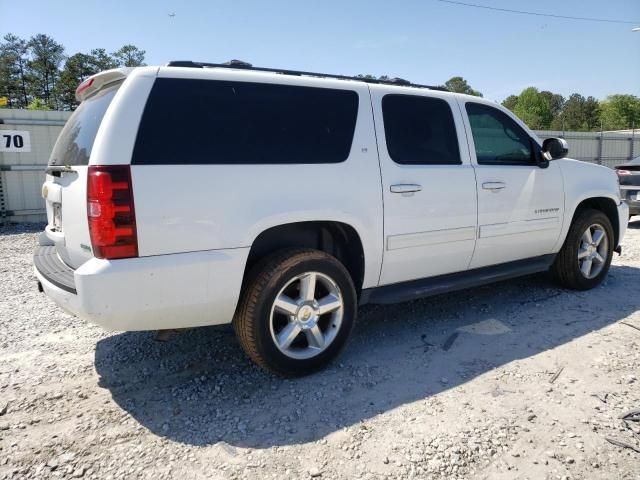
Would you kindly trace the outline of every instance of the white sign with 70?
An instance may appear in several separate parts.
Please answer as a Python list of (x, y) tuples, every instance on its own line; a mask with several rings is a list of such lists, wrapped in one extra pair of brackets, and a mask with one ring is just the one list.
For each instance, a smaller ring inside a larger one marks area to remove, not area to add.
[(0, 152), (15, 152), (20, 153), (31, 152), (30, 131), (6, 130), (0, 130)]

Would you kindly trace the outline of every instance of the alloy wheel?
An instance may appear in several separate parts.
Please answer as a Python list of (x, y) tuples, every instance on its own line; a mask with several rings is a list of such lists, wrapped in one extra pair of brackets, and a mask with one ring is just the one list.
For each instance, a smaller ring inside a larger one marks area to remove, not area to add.
[(275, 298), (270, 314), (270, 328), (272, 340), (277, 348), (286, 356), (296, 359), (307, 359), (315, 357), (328, 348), (338, 334), (342, 322), (344, 311), (344, 302), (340, 289), (335, 281), (325, 274), (318, 272), (307, 272), (294, 277), (283, 287)]
[(585, 278), (592, 279), (599, 275), (606, 263), (608, 255), (608, 239), (606, 231), (602, 225), (598, 224), (593, 224), (586, 229), (581, 238), (577, 256), (580, 271)]

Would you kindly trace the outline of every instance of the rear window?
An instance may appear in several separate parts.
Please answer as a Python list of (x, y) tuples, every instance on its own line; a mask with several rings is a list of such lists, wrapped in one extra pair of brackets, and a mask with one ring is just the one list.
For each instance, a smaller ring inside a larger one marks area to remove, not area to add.
[(155, 83), (147, 102), (138, 133), (133, 156), (132, 164), (303, 164), (336, 163), (345, 161), (350, 153), (356, 122), (358, 106), (358, 95), (355, 91), (259, 83), (206, 80), (158, 78)]
[(88, 165), (94, 141), (99, 127), (108, 108), (122, 82), (118, 82), (117, 84), (102, 90), (82, 102), (66, 123), (57, 140), (50, 158), (49, 165), (67, 165), (71, 166)]
[(453, 114), (449, 105), (445, 100), (421, 96), (390, 94), (383, 97), (382, 106), (385, 135), (388, 153), (394, 162), (401, 164), (426, 165), (461, 164), (457, 135), (455, 127)]

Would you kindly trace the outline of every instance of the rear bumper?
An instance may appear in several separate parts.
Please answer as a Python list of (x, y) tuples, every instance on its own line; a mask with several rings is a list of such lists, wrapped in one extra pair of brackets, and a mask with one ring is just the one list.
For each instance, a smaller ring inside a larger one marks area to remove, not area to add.
[[(116, 260), (91, 259), (73, 272), (73, 289), (61, 282), (39, 261), (34, 258), (35, 273), (45, 293), (66, 311), (109, 330), (150, 330), (191, 327), (227, 323), (231, 322), (239, 296), (244, 270), (249, 248), (240, 248)], [(36, 252), (36, 256), (51, 252), (43, 252), (48, 247), (40, 247)]]
[(33, 256), (34, 266), (37, 272), (50, 283), (59, 288), (69, 293), (76, 294), (74, 275), (74, 270), (63, 262), (56, 253), (56, 247), (45, 245), (37, 249)]
[(640, 215), (640, 200), (637, 200), (638, 196), (637, 195), (640, 190), (640, 186), (620, 186), (622, 199), (628, 204), (629, 210), (629, 215)]
[(628, 204), (629, 210), (629, 214), (632, 215), (640, 215), (640, 201), (627, 201), (626, 203)]

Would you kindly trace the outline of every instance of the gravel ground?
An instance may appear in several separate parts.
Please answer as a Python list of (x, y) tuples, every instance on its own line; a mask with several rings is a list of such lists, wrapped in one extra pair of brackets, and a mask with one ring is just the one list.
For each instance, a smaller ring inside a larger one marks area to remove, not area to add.
[[(563, 291), (541, 275), (394, 306), (362, 308), (352, 339), (339, 361), (323, 372), (298, 380), (285, 380), (262, 372), (243, 356), (229, 326), (189, 330), (164, 343), (154, 342), (152, 333), (109, 333), (65, 314), (36, 289), (30, 261), (38, 225), (0, 229), (0, 478), (205, 478), (209, 479), (270, 478), (477, 478), (640, 479), (640, 421), (624, 421), (620, 416), (640, 406), (640, 294), (640, 221), (632, 222), (624, 243), (624, 256), (616, 257), (606, 284), (590, 292)], [(623, 442), (637, 450), (608, 443), (607, 438)]]

